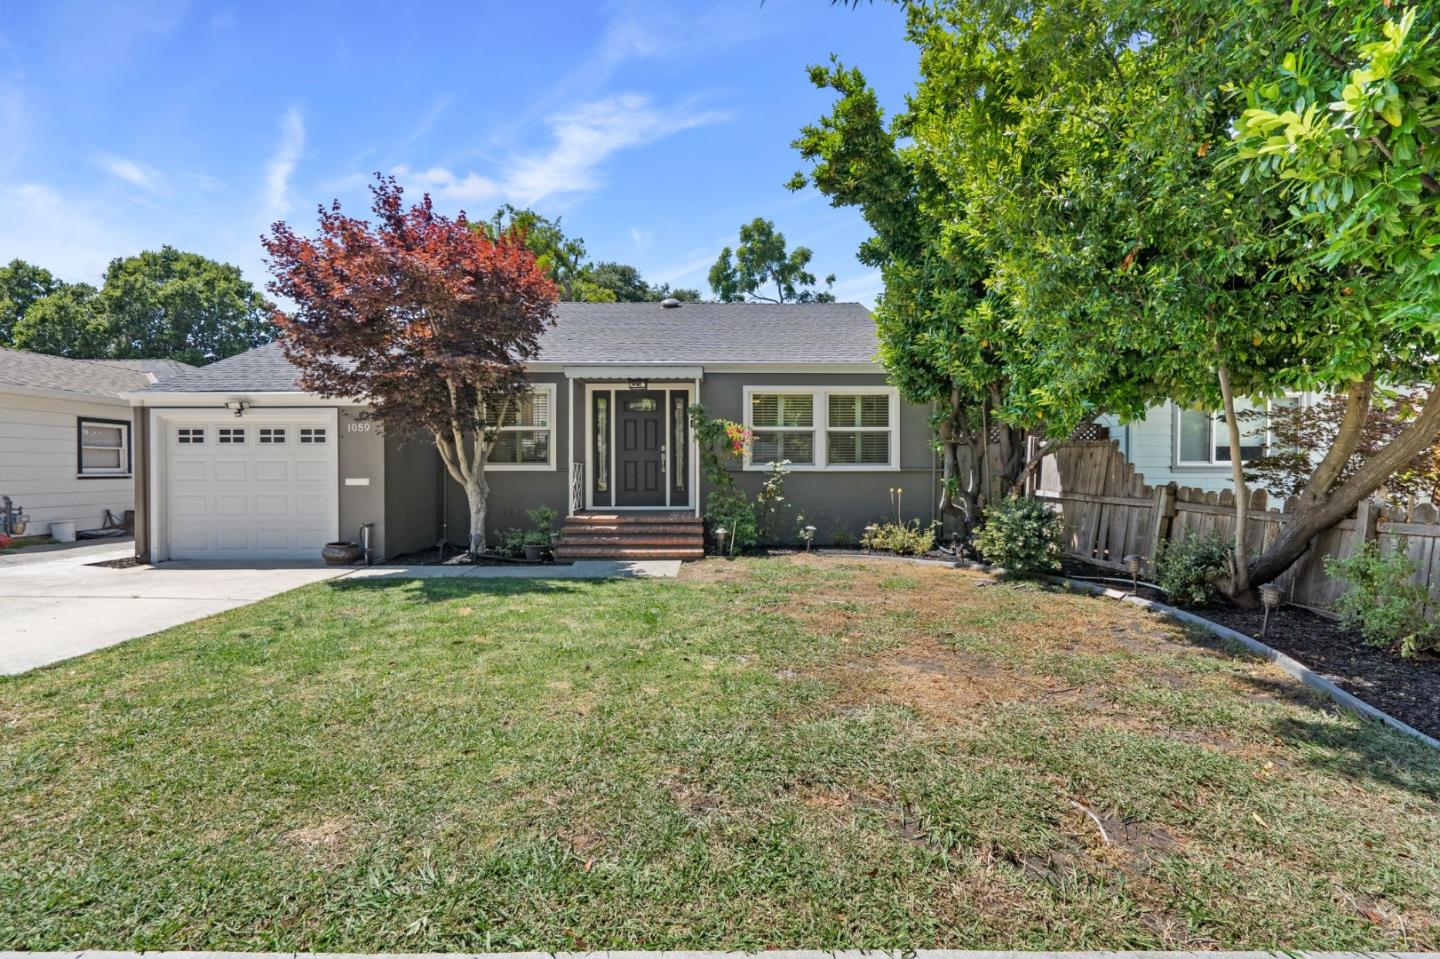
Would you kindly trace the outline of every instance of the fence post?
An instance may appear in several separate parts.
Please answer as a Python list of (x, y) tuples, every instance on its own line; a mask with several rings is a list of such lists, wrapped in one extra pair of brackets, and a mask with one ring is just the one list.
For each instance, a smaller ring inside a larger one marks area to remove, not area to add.
[(1154, 491), (1153, 518), (1149, 541), (1147, 545), (1146, 558), (1152, 567), (1159, 553), (1160, 546), (1169, 536), (1170, 522), (1175, 514), (1176, 483), (1172, 482), (1156, 487)]
[(1380, 504), (1375, 498), (1367, 498), (1358, 503), (1356, 515), (1356, 528), (1359, 544), (1375, 539), (1378, 533), (1379, 508)]

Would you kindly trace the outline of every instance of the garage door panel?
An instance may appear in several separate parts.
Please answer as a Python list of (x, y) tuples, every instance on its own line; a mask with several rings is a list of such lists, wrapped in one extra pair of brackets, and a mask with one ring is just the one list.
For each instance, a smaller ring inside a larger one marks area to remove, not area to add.
[(213, 499), (215, 514), (225, 516), (243, 516), (252, 513), (251, 496), (244, 494), (216, 494)]
[[(167, 462), (166, 511), (170, 557), (177, 559), (263, 560), (272, 559), (318, 559), (320, 548), (332, 537), (338, 484), (333, 448), (310, 445), (270, 443), (207, 445), (178, 443), (179, 430), (171, 430)], [(315, 428), (313, 420), (288, 421), (261, 420), (267, 430), (285, 429), (287, 436), (298, 436), (299, 427)], [(218, 420), (196, 424), (210, 436), (218, 436), (220, 426), (233, 428), (234, 420)], [(253, 426), (247, 432), (258, 437), (260, 427)]]
[[(257, 494), (254, 498), (254, 514), (263, 517), (288, 515), (292, 512), (290, 495), (282, 494)], [(316, 505), (317, 509), (323, 508), (324, 502)]]
[(172, 461), (170, 472), (171, 480), (175, 482), (205, 482), (208, 478), (208, 462), (186, 458)]
[(297, 461), (295, 465), (296, 478), (303, 482), (330, 481), (333, 476), (331, 463), (327, 460), (311, 458)]
[(249, 462), (242, 460), (227, 459), (214, 461), (214, 477), (217, 482), (228, 482), (245, 481), (250, 478)]
[(170, 496), (170, 507), (172, 515), (177, 518), (208, 515), (210, 511), (210, 496), (203, 494), (179, 494)]

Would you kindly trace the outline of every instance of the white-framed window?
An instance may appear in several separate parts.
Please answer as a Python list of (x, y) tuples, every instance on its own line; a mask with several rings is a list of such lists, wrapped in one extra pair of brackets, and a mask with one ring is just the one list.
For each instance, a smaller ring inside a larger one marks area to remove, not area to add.
[(287, 429), (283, 427), (260, 427), (258, 433), (258, 442), (262, 445), (281, 445), (286, 443), (287, 439)]
[(242, 427), (219, 427), (217, 430), (217, 443), (221, 445), (243, 445), (246, 441), (246, 428)]
[(320, 427), (301, 427), (299, 430), (299, 443), (302, 445), (324, 445), (327, 441), (327, 432), (326, 428)]
[[(1229, 467), (1231, 463), (1227, 422), (1224, 413), (1176, 405), (1174, 409), (1174, 462), (1177, 467)], [(1282, 398), (1258, 404), (1237, 397), (1235, 404), (1241, 435), (1241, 462), (1249, 462), (1267, 455), (1273, 445), (1269, 430), (1268, 411), (1279, 406), (1304, 405), (1304, 394), (1291, 394)], [(1267, 416), (1245, 415), (1264, 410)]]
[(124, 421), (81, 417), (77, 419), (77, 475), (81, 478), (112, 478), (129, 476), (131, 472), (130, 423)]
[(899, 468), (899, 395), (893, 387), (782, 387), (748, 386), (744, 387), (744, 425), (751, 430), (752, 440), (744, 465), (747, 470), (765, 470), (770, 463), (788, 459), (793, 470), (895, 470)]
[(509, 411), (497, 434), (486, 469), (503, 470), (546, 470), (554, 468), (555, 444), (555, 407), (556, 387), (552, 384), (535, 384), (530, 391), (511, 402)]
[(180, 445), (203, 445), (206, 440), (206, 429), (198, 427), (179, 427), (176, 432), (176, 442)]

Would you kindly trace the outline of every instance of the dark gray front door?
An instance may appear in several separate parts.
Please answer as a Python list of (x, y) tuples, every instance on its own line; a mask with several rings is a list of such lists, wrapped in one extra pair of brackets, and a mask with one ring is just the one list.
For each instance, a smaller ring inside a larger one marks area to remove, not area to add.
[(665, 395), (662, 391), (616, 391), (616, 452), (617, 506), (664, 506), (666, 502), (666, 489), (664, 468), (665, 444)]

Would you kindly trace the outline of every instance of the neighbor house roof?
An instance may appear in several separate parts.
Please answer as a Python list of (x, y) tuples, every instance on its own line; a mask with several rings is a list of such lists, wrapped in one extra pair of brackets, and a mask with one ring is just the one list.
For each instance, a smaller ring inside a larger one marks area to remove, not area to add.
[[(657, 303), (558, 303), (555, 325), (543, 333), (536, 363), (570, 365), (634, 365), (777, 364), (826, 366), (837, 364), (865, 364), (874, 363), (878, 347), (874, 323), (868, 311), (860, 304), (740, 304), (686, 303), (677, 308), (666, 308)], [(297, 370), (286, 358), (277, 342), (178, 375), (148, 392), (208, 392), (227, 393), (284, 392), (297, 391)]]
[(102, 397), (119, 399), (125, 393), (168, 382), (181, 373), (196, 368), (171, 360), (98, 360), (76, 359), (0, 348), (0, 393), (10, 388), (74, 394), (78, 397)]

